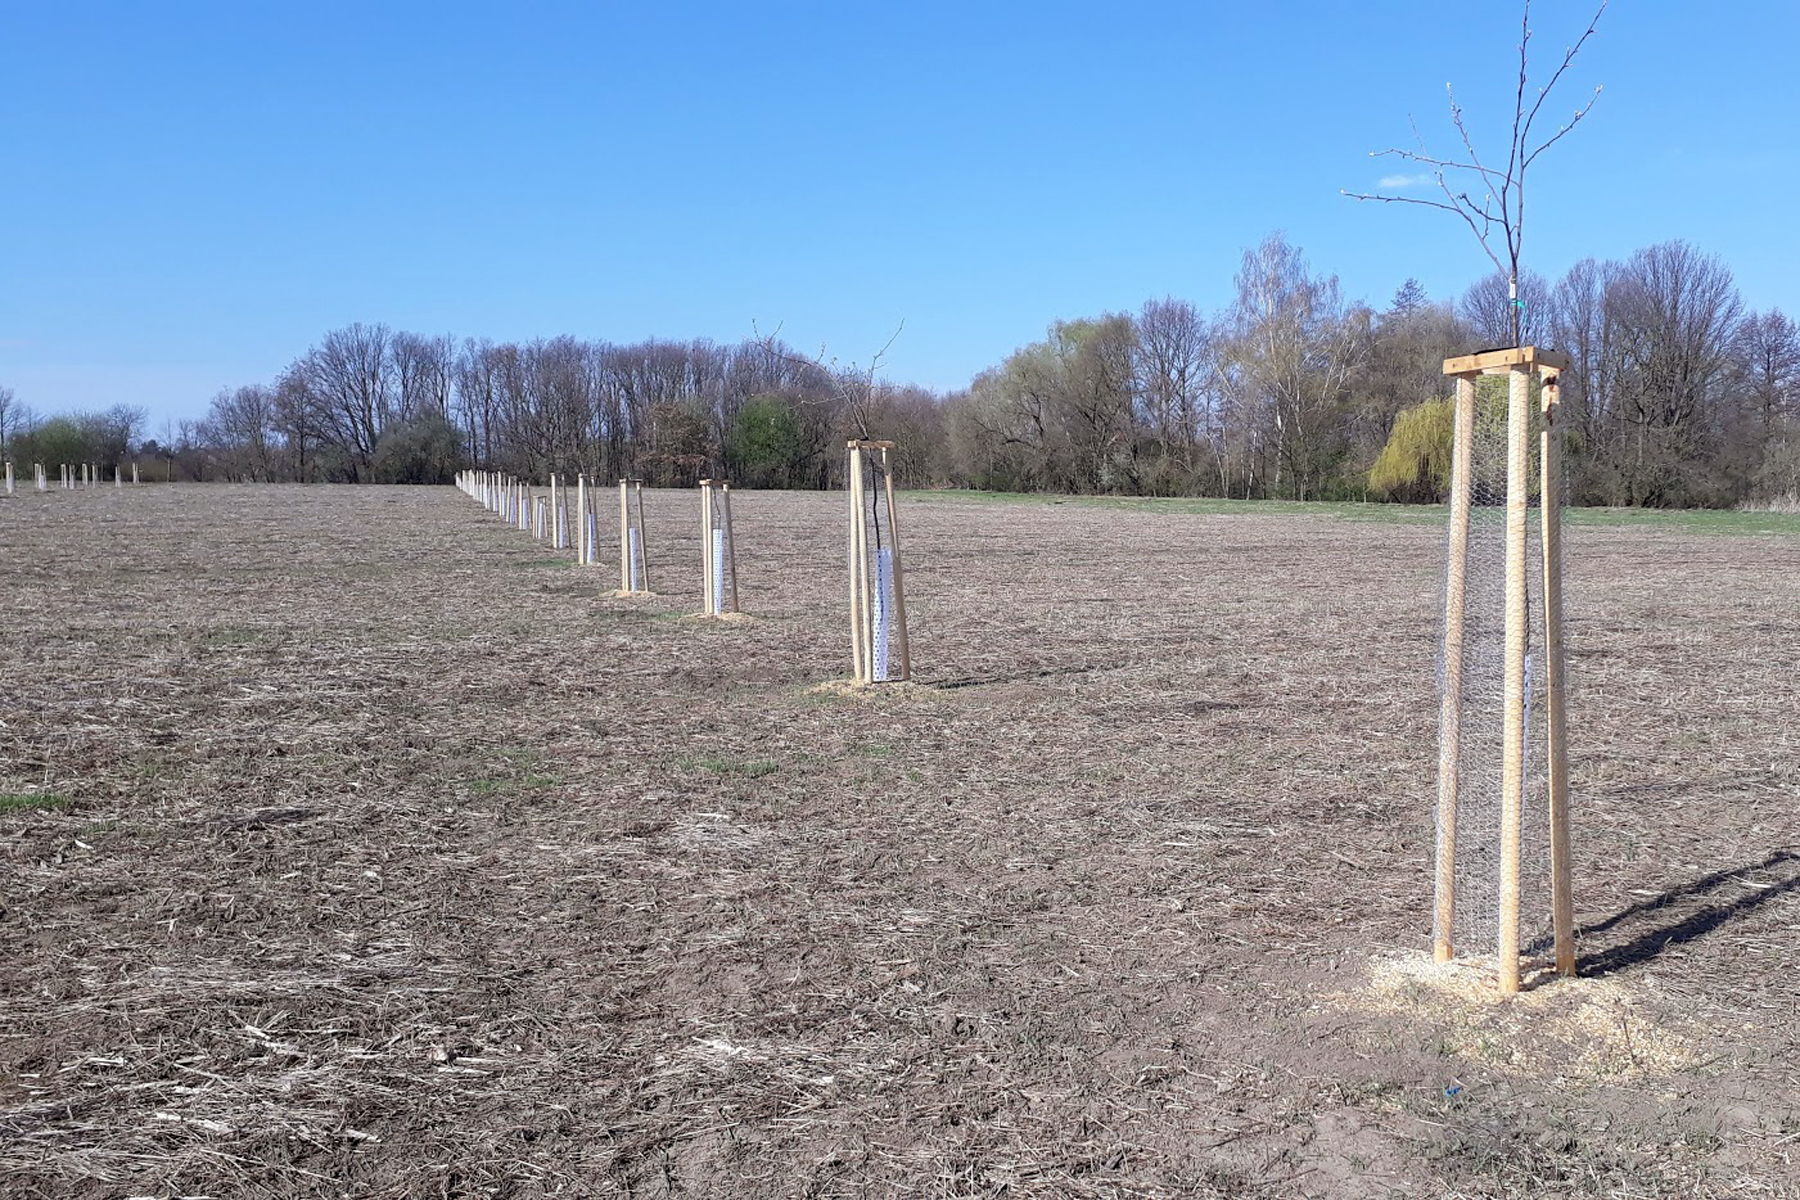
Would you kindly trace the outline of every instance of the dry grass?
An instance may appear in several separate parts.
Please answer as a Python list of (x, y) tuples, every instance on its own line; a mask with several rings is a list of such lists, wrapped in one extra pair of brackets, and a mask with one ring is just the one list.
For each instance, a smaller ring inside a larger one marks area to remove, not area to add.
[[(214, 487), (30, 494), (0, 504), (7, 596), (0, 622), (0, 794), (62, 800), (0, 808), (6, 958), (0, 967), (0, 1190), (9, 1196), (693, 1196), (1800, 1195), (1796, 945), (1800, 908), (1794, 539), (1590, 527), (1571, 533), (1579, 912), (1587, 978), (1496, 1007), (1405, 965), (1426, 939), (1438, 530), (1423, 526), (921, 497), (904, 500), (916, 684), (848, 689), (839, 497), (734, 493), (745, 622), (694, 621), (693, 538), (653, 546), (660, 597), (613, 600), (616, 566), (580, 571), (449, 490)], [(651, 531), (692, 525), (693, 495), (649, 494)]]

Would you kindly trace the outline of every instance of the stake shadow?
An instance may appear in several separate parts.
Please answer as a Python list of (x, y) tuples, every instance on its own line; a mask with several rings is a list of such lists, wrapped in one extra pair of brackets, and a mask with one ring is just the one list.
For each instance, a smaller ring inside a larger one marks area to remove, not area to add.
[(1023, 682), (1092, 673), (1118, 668), (1122, 663), (1103, 663), (1099, 664), (1078, 664), (1029, 670), (957, 677), (937, 681), (929, 685), (940, 690), (951, 690), (988, 685)]
[[(1583, 955), (1578, 962), (1578, 974), (1597, 977), (1647, 963), (1668, 950), (1696, 940), (1782, 896), (1800, 890), (1800, 853), (1778, 849), (1759, 861), (1707, 874), (1630, 906), (1604, 920), (1578, 928), (1578, 939), (1584, 940), (1635, 924), (1641, 919), (1671, 908), (1686, 908), (1690, 901), (1705, 904), (1673, 921), (1656, 926), (1620, 944)], [(1754, 890), (1722, 903), (1707, 902), (1713, 893), (1730, 884), (1750, 885)], [(1774, 873), (1783, 877), (1751, 884), (1747, 877), (1760, 872)], [(1549, 948), (1549, 940), (1543, 938), (1541, 949)]]

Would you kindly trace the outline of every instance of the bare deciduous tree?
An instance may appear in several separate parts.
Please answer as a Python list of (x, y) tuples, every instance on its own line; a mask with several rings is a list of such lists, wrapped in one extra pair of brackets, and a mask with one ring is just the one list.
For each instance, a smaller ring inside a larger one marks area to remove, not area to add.
[(1257, 431), (1247, 445), (1253, 455), (1270, 452), (1268, 494), (1287, 494), (1302, 500), (1315, 496), (1342, 441), (1342, 427), (1334, 412), (1347, 401), (1349, 388), (1366, 357), (1371, 321), (1367, 309), (1344, 309), (1335, 276), (1313, 277), (1299, 250), (1277, 234), (1245, 254), (1237, 282), (1237, 299), (1227, 318), (1229, 333), (1221, 348), (1218, 374), (1238, 420), (1250, 423)]
[(358, 323), (330, 332), (294, 366), (303, 381), (323, 440), (337, 447), (348, 459), (351, 471), (358, 480), (367, 479), (375, 446), (396, 412), (389, 328), (384, 325), (365, 325)]
[(428, 415), (449, 418), (455, 358), (453, 339), (447, 335), (429, 336), (400, 332), (392, 335), (389, 347), (401, 418), (410, 421)]
[(1150, 431), (1160, 458), (1179, 462), (1182, 471), (1190, 476), (1198, 469), (1197, 455), (1202, 447), (1212, 448), (1218, 433), (1215, 399), (1214, 343), (1208, 323), (1189, 302), (1168, 297), (1147, 302), (1135, 319), (1134, 382), (1140, 418)]
[(1735, 348), (1739, 385), (1748, 417), (1765, 451), (1783, 417), (1800, 412), (1800, 327), (1776, 308), (1765, 313), (1753, 314), (1741, 323)]
[(221, 457), (228, 476), (255, 481), (268, 481), (274, 478), (273, 447), (272, 443), (275, 427), (275, 391), (259, 384), (221, 391), (212, 401), (206, 425), (214, 449)]
[(1547, 81), (1531, 95), (1529, 79), (1529, 51), (1532, 38), (1530, 0), (1524, 2), (1518, 46), (1518, 74), (1504, 165), (1489, 165), (1474, 143), (1452, 85), (1446, 84), (1450, 118), (1461, 147), (1462, 157), (1443, 157), (1428, 150), (1415, 125), (1416, 149), (1394, 147), (1372, 153), (1372, 157), (1391, 156), (1427, 168), (1443, 199), (1344, 191), (1356, 200), (1418, 205), (1448, 212), (1466, 224), (1497, 271), (1507, 279), (1513, 308), (1509, 345), (1519, 345), (1522, 334), (1518, 287), (1523, 246), (1527, 172), (1543, 153), (1558, 142), (1589, 114), (1600, 93), (1600, 87), (1553, 133), (1539, 139), (1535, 127), (1545, 103), (1595, 29), (1609, 2), (1602, 0), (1582, 34), (1568, 48)]

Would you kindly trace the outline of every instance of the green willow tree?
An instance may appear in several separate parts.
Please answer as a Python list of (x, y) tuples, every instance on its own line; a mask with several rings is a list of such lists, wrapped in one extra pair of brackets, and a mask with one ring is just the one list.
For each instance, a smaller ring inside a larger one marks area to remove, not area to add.
[(1452, 401), (1440, 397), (1402, 411), (1395, 420), (1391, 434), (1370, 471), (1370, 488), (1403, 503), (1430, 503), (1439, 499), (1449, 485), (1454, 416)]

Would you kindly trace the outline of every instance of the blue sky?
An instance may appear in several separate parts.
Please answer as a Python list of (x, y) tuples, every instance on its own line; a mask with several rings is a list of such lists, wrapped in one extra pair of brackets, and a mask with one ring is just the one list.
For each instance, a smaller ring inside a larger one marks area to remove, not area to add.
[[(12, 0), (0, 25), (0, 380), (41, 413), (129, 402), (163, 417), (198, 416), (219, 388), (269, 379), (328, 329), (358, 320), (457, 336), (736, 339), (776, 328), (802, 349), (864, 360), (905, 321), (887, 360), (890, 377), (953, 389), (1060, 319), (1128, 308), (1170, 293), (1211, 311), (1228, 302), (1242, 249), (1280, 229), (1351, 296), (1382, 304), (1409, 275), (1439, 299), (1457, 294), (1488, 265), (1447, 215), (1341, 198), (1404, 168), (1367, 152), (1405, 139), (1413, 116), (1431, 145), (1450, 148), (1443, 84), (1452, 80), (1480, 135), (1509, 110), (1517, 4), (1389, 0), (1352, 4), (513, 4), (47, 4)], [(1800, 250), (1791, 215), (1800, 186), (1791, 46), (1800, 40), (1800, 3), (1742, 0), (1722, 5), (1616, 0), (1552, 106), (1565, 114), (1597, 83), (1606, 89), (1590, 121), (1540, 161), (1527, 219), (1527, 265), (1553, 278), (1581, 256), (1617, 257), (1666, 238), (1685, 238), (1728, 263), (1749, 305), (1800, 313)], [(1534, 22), (1543, 67), (1585, 26), (1591, 0), (1538, 0)]]

